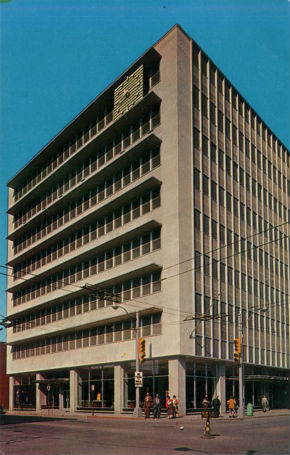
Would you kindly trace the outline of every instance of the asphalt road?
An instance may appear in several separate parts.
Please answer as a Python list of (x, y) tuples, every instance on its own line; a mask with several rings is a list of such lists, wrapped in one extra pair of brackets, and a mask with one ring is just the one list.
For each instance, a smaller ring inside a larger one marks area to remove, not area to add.
[[(235, 454), (240, 455), (288, 455), (290, 451), (289, 442), (289, 416), (278, 416), (261, 419), (229, 420), (212, 420), (212, 433), (217, 435), (212, 439), (201, 439), (206, 421), (188, 416), (182, 419), (170, 421), (166, 419), (145, 421), (120, 419), (98, 418), (90, 418), (86, 420), (48, 419), (37, 417), (10, 417), (10, 423), (0, 426), (0, 455), (16, 454), (65, 455), (91, 454), (106, 455), (160, 455), (189, 453), (191, 455)], [(180, 430), (181, 425), (184, 429)]]

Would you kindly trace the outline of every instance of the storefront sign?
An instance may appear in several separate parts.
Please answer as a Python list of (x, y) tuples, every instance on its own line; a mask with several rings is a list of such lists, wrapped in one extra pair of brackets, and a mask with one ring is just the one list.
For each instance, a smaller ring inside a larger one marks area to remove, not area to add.
[(143, 385), (143, 372), (135, 372), (135, 387), (142, 387)]

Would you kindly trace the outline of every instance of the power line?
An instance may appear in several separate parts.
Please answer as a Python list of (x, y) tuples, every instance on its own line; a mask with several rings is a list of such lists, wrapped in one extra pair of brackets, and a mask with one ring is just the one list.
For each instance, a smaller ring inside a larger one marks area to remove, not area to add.
[[(277, 229), (282, 226), (289, 224), (289, 220), (285, 222), (271, 227), (270, 228), (245, 237), (246, 238), (241, 238), (237, 241), (232, 242), (224, 245), (215, 249), (202, 253), (204, 255), (212, 254), (227, 247), (233, 246), (236, 244), (249, 239), (256, 236), (261, 235), (273, 229)], [(195, 259), (195, 256), (192, 257), (182, 261), (175, 264), (173, 264), (162, 269), (165, 270), (180, 265), (184, 263), (192, 260)]]
[[(290, 236), (284, 236), (284, 237), (272, 240), (259, 245), (254, 245), (250, 248), (240, 251), (228, 256), (215, 261), (216, 264), (222, 261), (246, 252), (274, 242), (282, 240)], [(105, 295), (106, 291), (96, 286), (93, 292), (97, 292), (101, 293), (105, 300), (110, 300), (114, 303), (120, 303), (118, 294), (113, 293), (109, 293)], [(192, 271), (201, 269), (205, 265), (201, 265), (195, 267), (168, 277), (161, 278), (161, 281), (169, 279), (183, 274)], [(66, 286), (68, 285), (80, 289), (85, 290), (83, 289), (90, 290), (85, 288), (86, 284), (82, 286), (71, 283), (67, 283), (62, 280), (56, 280), (56, 282), (60, 282)], [(62, 290), (69, 293), (73, 293), (73, 291), (60, 287), (50, 284), (54, 289)], [(173, 311), (179, 314), (183, 313), (187, 315), (189, 314), (188, 312), (180, 311), (175, 308), (171, 307)], [(135, 299), (136, 302), (147, 304), (151, 306), (152, 305), (147, 302)], [(6, 274), (0, 272), (1, 275), (13, 277), (14, 275)], [(10, 269), (13, 267), (5, 266), (1, 265), (0, 267)], [(21, 277), (20, 279), (24, 281), (29, 281), (29, 279)], [(226, 247), (226, 245), (214, 250), (216, 251)], [(208, 253), (201, 253), (199, 257), (206, 255)], [(240, 240), (246, 240), (253, 236), (250, 236)], [(208, 266), (213, 263), (213, 261), (206, 264), (205, 266)], [(269, 230), (267, 230), (259, 232), (257, 235), (265, 232)], [(37, 277), (38, 275), (30, 273), (32, 275)], [(232, 243), (238, 243), (237, 241)], [(165, 308), (169, 309), (168, 307)], [(116, 298), (116, 300), (113, 299)]]
[[(289, 237), (290, 236), (286, 235), (285, 236), (278, 239), (274, 239), (274, 240), (257, 245), (255, 245), (251, 247), (228, 256), (226, 256), (220, 259), (214, 259), (211, 263), (210, 261), (206, 264), (201, 264), (200, 266), (196, 266), (185, 271), (180, 272), (174, 275), (168, 276), (170, 277), (165, 277), (161, 279), (162, 281), (178, 276), (182, 275), (191, 271), (199, 270), (204, 267), (206, 267), (214, 263), (219, 263), (225, 260), (236, 256), (249, 251), (254, 250), (261, 247), (272, 243), (278, 241), (282, 240)], [(200, 253), (200, 256), (197, 257), (200, 258), (206, 255), (206, 253)]]

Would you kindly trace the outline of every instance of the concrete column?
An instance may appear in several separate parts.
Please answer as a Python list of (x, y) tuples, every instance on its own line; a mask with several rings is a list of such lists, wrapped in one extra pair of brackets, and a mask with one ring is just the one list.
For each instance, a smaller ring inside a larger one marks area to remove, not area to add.
[[(41, 410), (41, 406), (46, 404), (46, 394), (41, 390), (40, 385), (39, 383), (36, 383), (36, 409), (37, 411)], [(36, 380), (40, 380), (44, 378), (43, 377), (42, 375), (37, 373), (36, 376)]]
[(123, 408), (124, 400), (124, 369), (122, 365), (123, 364), (119, 364), (114, 366), (114, 412), (117, 413), (121, 413)]
[(127, 371), (126, 373), (124, 369), (124, 373), (123, 377), (124, 379), (123, 384), (124, 398), (123, 405), (127, 407), (128, 405), (128, 376)]
[(170, 398), (175, 394), (179, 402), (179, 411), (180, 415), (185, 415), (186, 411), (186, 371), (185, 360), (182, 358), (176, 358), (168, 361), (169, 390)]
[(221, 402), (221, 412), (224, 413), (226, 412), (226, 382), (225, 365), (217, 364), (216, 367), (216, 385), (215, 396), (218, 396)]
[(63, 407), (63, 384), (60, 384), (59, 387), (59, 409), (61, 409), (62, 411)]
[(9, 410), (12, 411), (14, 407), (14, 378), (13, 376), (9, 376)]
[(78, 400), (78, 372), (75, 370), (70, 370), (70, 410), (71, 412), (75, 412), (77, 408)]

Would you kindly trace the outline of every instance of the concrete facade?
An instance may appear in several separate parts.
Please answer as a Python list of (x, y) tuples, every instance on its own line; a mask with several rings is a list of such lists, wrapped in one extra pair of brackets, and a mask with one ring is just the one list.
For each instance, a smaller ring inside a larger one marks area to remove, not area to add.
[(146, 362), (140, 367), (145, 376), (141, 397), (147, 391), (178, 396), (181, 412), (200, 407), (203, 393), (220, 396), (224, 409), (227, 395), (237, 390), (237, 374), (233, 360), (233, 339), (242, 334), (247, 384), (260, 381), (253, 398), (257, 402), (265, 391), (277, 399), (272, 382), (286, 386), (289, 363), (289, 228), (290, 160), (288, 151), (213, 63), (179, 26), (175, 26), (102, 93), (22, 169), (9, 183), (8, 236), (8, 266), (13, 269), (8, 281), (7, 314), (15, 325), (8, 332), (7, 370), (12, 382), (13, 396), (9, 404), (39, 408), (50, 406), (74, 409), (106, 407), (117, 412), (131, 408), (134, 400), (135, 322), (137, 311), (141, 322), (140, 335), (146, 339)]

